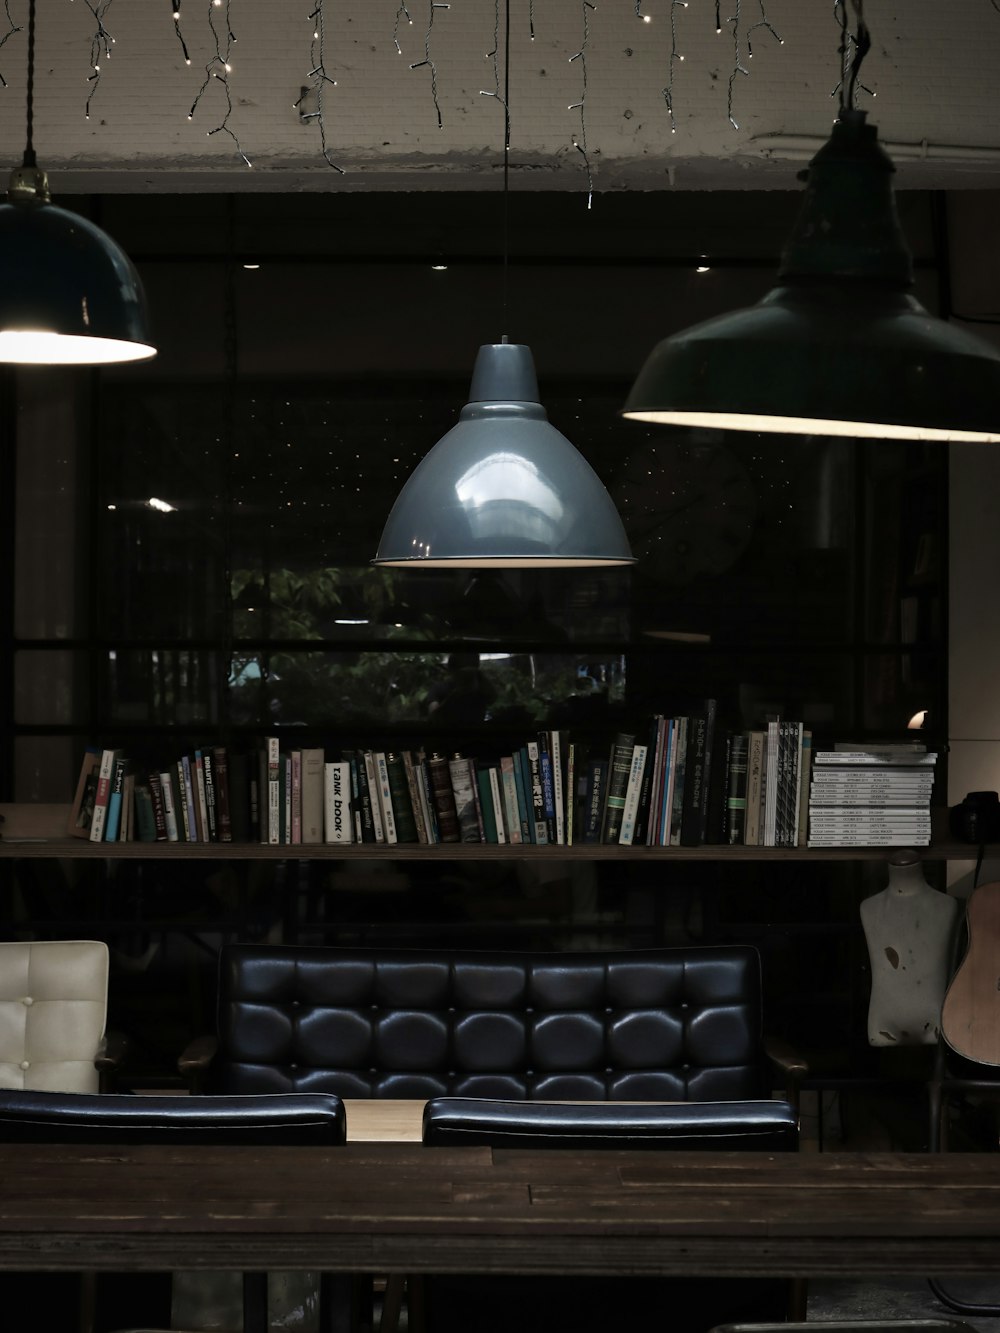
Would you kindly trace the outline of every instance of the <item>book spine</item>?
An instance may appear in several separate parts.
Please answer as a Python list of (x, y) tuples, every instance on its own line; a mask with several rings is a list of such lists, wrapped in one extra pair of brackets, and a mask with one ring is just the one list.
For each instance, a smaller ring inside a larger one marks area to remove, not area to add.
[(267, 789), (266, 820), (267, 841), (268, 845), (279, 845), (281, 838), (281, 774), (279, 737), (268, 737), (265, 744)]
[(401, 753), (389, 752), (386, 756), (386, 767), (392, 807), (395, 824), (397, 842), (406, 844), (418, 842), (418, 835), (405, 764)]
[(479, 819), (477, 812), (475, 796), (475, 785), (469, 767), (469, 761), (457, 753), (448, 763), (459, 828), (461, 842), (481, 842)]
[(302, 750), (302, 843), (311, 845), (324, 842), (324, 813), (325, 751), (318, 747), (311, 747)]
[(147, 785), (150, 795), (156, 841), (167, 841), (168, 837), (163, 793), (161, 787), (159, 773), (154, 771), (149, 773), (147, 777)]
[(117, 841), (121, 822), (121, 812), (127, 763), (123, 757), (118, 756), (115, 761), (114, 770), (112, 778), (105, 825), (105, 841)]
[(179, 824), (177, 814), (177, 799), (174, 779), (170, 770), (164, 769), (158, 775), (163, 804), (166, 833), (167, 840), (173, 842), (179, 841)]
[(295, 844), (302, 844), (302, 751), (294, 748), (290, 753), (291, 793), (290, 808), (291, 824), (290, 843)]
[(362, 808), (360, 790), (360, 773), (363, 769), (363, 761), (353, 754), (348, 761), (350, 774), (351, 804), (354, 839), (357, 843), (362, 843), (364, 839)]
[(528, 763), (526, 745), (516, 750), (512, 757), (514, 765), (515, 785), (521, 823), (522, 845), (534, 842), (534, 825), (530, 779), (530, 771)]
[(385, 752), (379, 751), (374, 754), (377, 780), (377, 790), (385, 837), (386, 844), (396, 844), (398, 840), (387, 762), (387, 756)]
[(246, 843), (250, 841), (252, 836), (251, 813), (251, 763), (252, 757), (242, 750), (235, 750), (226, 752), (229, 829), (232, 842)]
[(768, 722), (766, 736), (766, 758), (764, 772), (764, 815), (763, 846), (776, 847), (776, 830), (778, 795), (778, 786), (781, 776), (779, 768), (779, 745), (780, 739), (779, 720), (773, 719)]
[(350, 761), (331, 761), (324, 764), (325, 843), (352, 843), (354, 834), (350, 798)]
[(437, 817), (439, 835), (441, 843), (453, 843), (461, 841), (461, 834), (448, 760), (443, 756), (434, 752), (427, 761), (427, 769), (433, 801)]
[(207, 841), (216, 842), (218, 838), (216, 780), (213, 752), (209, 749), (200, 750), (200, 762), (203, 774), (203, 786), (205, 802), (205, 813), (207, 817)]
[(502, 756), (501, 761), (501, 781), (503, 792), (506, 822), (509, 840), (512, 845), (522, 844), (522, 834), (513, 756)]
[(746, 826), (748, 779), (749, 738), (747, 733), (736, 732), (732, 734), (730, 746), (729, 777), (727, 787), (725, 836), (728, 845), (743, 845)]
[(532, 842), (541, 845), (548, 843), (548, 826), (545, 813), (545, 801), (541, 760), (537, 741), (529, 741), (526, 746), (528, 764), (530, 776), (530, 817), (533, 831)]
[(631, 845), (634, 839), (636, 815), (646, 762), (648, 748), (647, 744), (635, 744), (633, 750), (623, 808), (622, 819), (618, 840), (620, 844)]
[(541, 733), (538, 744), (538, 759), (542, 790), (542, 801), (546, 830), (546, 841), (552, 845), (557, 841), (554, 787), (554, 778), (551, 753), (549, 748), (548, 733)]
[(568, 846), (573, 845), (575, 840), (577, 819), (577, 784), (576, 761), (577, 747), (575, 742), (568, 741), (566, 749), (565, 810), (565, 839)]
[(380, 794), (380, 777), (375, 753), (371, 751), (364, 751), (365, 774), (369, 792), (373, 831), (376, 843), (386, 843), (385, 827)]
[(121, 820), (119, 838), (121, 842), (133, 841), (135, 836), (134, 825), (134, 813), (135, 803), (134, 799), (135, 777), (131, 772), (126, 772), (124, 782)]
[(680, 845), (685, 795), (687, 784), (687, 761), (689, 737), (692, 726), (692, 719), (687, 716), (683, 716), (677, 719), (671, 757), (671, 788), (669, 814), (669, 836), (664, 838), (664, 844)]
[(196, 798), (197, 825), (199, 842), (210, 842), (210, 832), (204, 764), (202, 751), (196, 749), (193, 758), (193, 766), (195, 782)]
[(416, 776), (416, 769), (412, 752), (406, 749), (401, 754), (415, 829), (417, 842), (426, 845), (429, 841), (426, 822), (423, 809), (421, 805)]
[(597, 843), (601, 841), (607, 771), (607, 759), (592, 759), (588, 765), (585, 798), (585, 820), (583, 838), (583, 843)]
[(93, 809), (93, 802), (96, 795), (97, 776), (100, 765), (100, 754), (94, 746), (87, 746), (81, 764), (67, 828), (68, 836), (88, 839)]
[(566, 816), (563, 771), (563, 735), (557, 730), (551, 730), (549, 734), (549, 751), (551, 762), (551, 773), (553, 794), (555, 843), (562, 845), (566, 844)]
[(229, 760), (228, 752), (224, 746), (215, 746), (212, 751), (214, 767), (216, 807), (216, 822), (218, 841), (223, 842), (233, 842), (230, 783)]
[(138, 840), (146, 842), (152, 842), (157, 840), (157, 832), (150, 786), (148, 781), (136, 780), (134, 787), (135, 811)]
[(292, 840), (292, 761), (290, 752), (281, 755), (280, 769), (281, 777), (281, 813), (280, 840), (282, 844), (290, 844)]
[(104, 840), (104, 832), (116, 756), (116, 750), (105, 748), (102, 752), (89, 831), (89, 841), (98, 842)]
[(498, 830), (493, 807), (490, 786), (489, 769), (486, 765), (476, 768), (475, 777), (483, 818), (483, 841), (493, 844), (498, 843)]
[(489, 792), (498, 844), (506, 844), (508, 840), (505, 823), (503, 802), (500, 787), (499, 771), (497, 766), (491, 765), (488, 769)]
[(607, 785), (601, 841), (605, 843), (617, 843), (620, 832), (635, 740), (635, 735), (619, 732), (612, 745), (608, 765)]
[[(699, 795), (698, 833), (700, 845), (709, 842), (709, 826), (713, 792), (717, 792), (717, 808), (721, 814), (724, 803), (724, 795), (718, 793), (715, 775), (715, 770), (717, 735), (717, 702), (713, 697), (705, 700), (705, 725), (703, 747), (702, 776)], [(716, 838), (721, 842), (721, 834)]]
[(441, 842), (436, 810), (431, 790), (426, 759), (421, 751), (419, 758), (415, 759), (414, 763), (419, 802), (422, 810), (429, 844), (436, 844)]
[(705, 759), (706, 717), (699, 713), (689, 718), (687, 749), (685, 761), (684, 786), (679, 844), (683, 846), (698, 846), (701, 841), (701, 816)]

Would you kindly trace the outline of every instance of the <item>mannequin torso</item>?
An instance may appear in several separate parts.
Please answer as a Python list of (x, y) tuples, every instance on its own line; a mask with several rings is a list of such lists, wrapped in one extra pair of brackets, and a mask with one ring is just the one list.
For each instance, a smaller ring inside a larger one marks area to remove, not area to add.
[(934, 1044), (939, 1034), (941, 1008), (950, 976), (956, 927), (960, 916), (960, 902), (927, 884), (917, 856), (905, 852), (890, 861), (888, 887), (863, 901), (860, 909), (870, 957), (872, 986), (868, 1017), (868, 1036), (871, 1046)]

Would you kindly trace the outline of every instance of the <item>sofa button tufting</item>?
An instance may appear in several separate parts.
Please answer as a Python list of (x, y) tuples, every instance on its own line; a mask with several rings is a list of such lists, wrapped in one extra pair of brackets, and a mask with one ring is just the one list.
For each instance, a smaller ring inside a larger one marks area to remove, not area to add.
[(22, 1060), (20, 1063), (20, 1068), (23, 1070), (28, 1070), (30, 1067), (30, 1062), (26, 1060)]
[(32, 1006), (34, 1002), (33, 997), (29, 996), (23, 997), (23, 1004), (28, 1007)]

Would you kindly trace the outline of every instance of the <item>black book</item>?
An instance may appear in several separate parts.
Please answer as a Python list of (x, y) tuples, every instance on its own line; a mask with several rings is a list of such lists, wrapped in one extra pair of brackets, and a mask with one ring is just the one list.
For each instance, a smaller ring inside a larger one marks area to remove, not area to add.
[(730, 845), (743, 845), (744, 841), (746, 821), (748, 775), (748, 733), (738, 732), (731, 735), (726, 804), (725, 841)]
[(651, 721), (647, 741), (647, 757), (641, 784), (632, 845), (646, 845), (649, 827), (659, 733), (660, 716), (654, 716)]
[(228, 757), (229, 801), (229, 814), (232, 842), (248, 842), (259, 836), (252, 823), (251, 764), (256, 771), (256, 756), (242, 751), (233, 751)]
[(706, 738), (706, 718), (703, 713), (689, 716), (682, 812), (679, 843), (683, 846), (697, 846), (701, 844), (701, 822), (705, 768)]
[(635, 741), (635, 734), (622, 732), (617, 734), (611, 748), (608, 766), (607, 785), (601, 841), (607, 843), (618, 843)]
[(601, 841), (601, 832), (603, 821), (608, 762), (605, 758), (591, 758), (587, 763), (584, 784), (583, 809), (583, 835), (582, 840), (586, 843), (596, 843)]

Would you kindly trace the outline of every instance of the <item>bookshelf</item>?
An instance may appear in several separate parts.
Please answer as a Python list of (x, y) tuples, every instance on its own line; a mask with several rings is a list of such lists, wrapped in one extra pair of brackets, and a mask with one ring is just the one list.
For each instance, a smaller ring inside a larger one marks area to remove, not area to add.
[[(65, 836), (70, 804), (42, 804), (0, 803), (0, 858), (63, 858), (76, 860), (281, 861), (293, 860), (380, 861), (525, 861), (550, 862), (624, 861), (635, 864), (647, 862), (774, 862), (885, 861), (901, 850), (897, 847), (791, 848), (705, 844), (697, 846), (646, 847), (611, 844), (554, 845), (438, 844), (296, 844), (151, 842), (99, 843)], [(935, 809), (931, 814), (935, 835), (930, 846), (915, 849), (923, 861), (974, 859), (976, 850), (947, 836), (947, 810)]]

